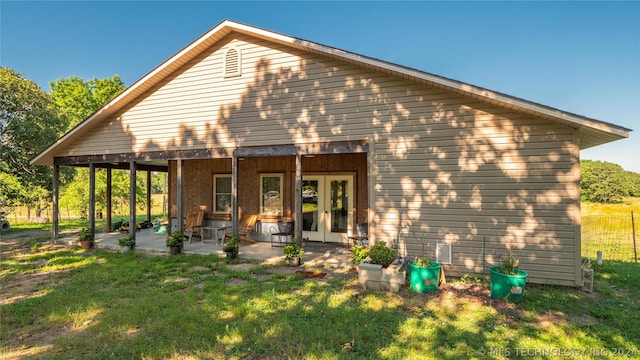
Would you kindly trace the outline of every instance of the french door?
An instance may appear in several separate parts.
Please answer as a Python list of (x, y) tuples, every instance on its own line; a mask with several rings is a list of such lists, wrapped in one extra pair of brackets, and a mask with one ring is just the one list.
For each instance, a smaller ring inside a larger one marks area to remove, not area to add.
[(310, 175), (303, 176), (302, 191), (303, 237), (316, 241), (329, 242), (347, 242), (347, 233), (353, 226), (353, 203), (354, 199), (353, 188), (353, 175)]

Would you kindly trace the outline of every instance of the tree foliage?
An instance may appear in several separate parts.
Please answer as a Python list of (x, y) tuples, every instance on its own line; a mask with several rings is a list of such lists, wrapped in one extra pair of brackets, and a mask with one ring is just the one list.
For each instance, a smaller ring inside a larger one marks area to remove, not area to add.
[[(87, 168), (79, 168), (73, 182), (61, 189), (60, 200), (60, 208), (73, 213), (87, 217), (89, 208), (89, 172)], [(116, 212), (122, 214), (127, 214), (129, 211), (129, 194), (130, 182), (129, 171), (125, 170), (112, 170), (112, 185), (111, 194), (112, 204)], [(101, 212), (105, 210), (107, 205), (106, 188), (106, 170), (102, 169), (96, 169), (96, 200), (96, 211)], [(137, 172), (136, 181), (136, 205), (143, 211), (146, 197), (146, 174), (143, 172)]]
[(29, 163), (31, 159), (59, 137), (67, 127), (67, 123), (57, 115), (55, 104), (51, 96), (41, 90), (35, 82), (24, 78), (24, 74), (18, 73), (9, 68), (0, 68), (0, 174), (0, 206), (12, 207), (22, 205), (39, 209), (47, 200), (51, 190), (51, 169), (47, 167), (33, 166)]
[(585, 201), (605, 203), (619, 203), (623, 201), (624, 197), (631, 196), (640, 196), (640, 174), (624, 170), (621, 166), (609, 162), (586, 160), (581, 160), (581, 200)]
[(69, 125), (68, 129), (75, 126), (106, 104), (125, 89), (125, 87), (121, 79), (117, 74), (111, 78), (97, 79), (96, 78), (86, 81), (76, 76), (57, 80), (50, 82), (51, 93), (59, 110), (59, 115), (67, 121)]
[[(111, 100), (126, 88), (118, 74), (111, 78), (98, 79), (94, 78), (86, 81), (76, 76), (50, 82), (51, 93), (61, 117), (68, 121), (68, 130), (80, 123)], [(61, 181), (60, 207), (87, 216), (89, 200), (89, 174), (88, 169), (77, 169), (71, 181)], [(114, 171), (112, 179), (112, 195), (115, 201), (119, 202), (124, 198), (128, 204), (129, 185), (129, 177), (121, 171)], [(98, 170), (96, 174), (96, 210), (100, 211), (106, 207), (106, 172)], [(140, 192), (144, 189), (139, 185), (135, 192)]]

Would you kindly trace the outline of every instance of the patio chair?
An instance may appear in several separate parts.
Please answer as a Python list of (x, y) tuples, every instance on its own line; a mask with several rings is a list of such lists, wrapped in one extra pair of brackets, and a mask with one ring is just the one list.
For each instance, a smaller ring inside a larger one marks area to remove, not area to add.
[(356, 234), (354, 234), (348, 237), (351, 241), (352, 239), (354, 243), (354, 245), (359, 245), (363, 247), (367, 247), (368, 245), (368, 223), (361, 223), (356, 225)]
[(198, 237), (203, 241), (202, 234), (202, 223), (204, 215), (204, 211), (192, 211), (187, 213), (183, 236), (187, 238), (189, 243), (193, 242), (192, 241), (193, 237)]
[(284, 244), (288, 243), (291, 236), (293, 236), (294, 226), (294, 221), (285, 221), (281, 220), (277, 223), (278, 229), (272, 226), (270, 229), (270, 235), (271, 247), (273, 247), (274, 241), (274, 236), (278, 236), (278, 243), (282, 243), (282, 237), (286, 238), (285, 239)]
[(239, 240), (251, 243), (255, 243), (256, 241), (249, 238), (249, 234), (255, 231), (257, 224), (261, 221), (258, 219), (258, 215), (252, 214), (254, 215), (243, 215), (240, 219), (239, 223), (238, 236)]

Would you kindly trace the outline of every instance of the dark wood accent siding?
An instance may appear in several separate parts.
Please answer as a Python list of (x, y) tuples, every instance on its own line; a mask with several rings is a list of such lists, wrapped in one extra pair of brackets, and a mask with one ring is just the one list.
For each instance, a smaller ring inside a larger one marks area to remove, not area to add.
[(368, 198), (367, 165), (367, 157), (363, 152), (358, 154), (320, 155), (313, 157), (303, 157), (302, 161), (303, 165), (303, 175), (311, 173), (346, 174), (353, 174), (355, 179), (353, 188), (355, 193), (354, 225), (360, 223), (367, 221)]
[[(294, 218), (295, 156), (262, 156), (260, 157), (246, 157), (239, 161), (239, 216), (247, 214), (258, 214), (260, 210), (260, 174), (269, 173), (283, 173), (283, 198), (284, 204), (283, 217)], [(205, 211), (205, 218), (212, 219), (229, 220), (230, 216), (213, 214), (213, 174), (231, 174), (231, 159), (184, 160), (184, 211), (201, 210)], [(302, 158), (303, 174), (311, 173), (342, 174), (353, 174), (355, 179), (354, 185), (355, 199), (355, 223), (365, 222), (367, 218), (367, 168), (366, 153), (355, 153), (353, 154), (321, 155)], [(176, 213), (176, 176), (176, 161), (169, 161), (169, 176), (170, 180), (169, 195), (170, 206), (172, 218)]]

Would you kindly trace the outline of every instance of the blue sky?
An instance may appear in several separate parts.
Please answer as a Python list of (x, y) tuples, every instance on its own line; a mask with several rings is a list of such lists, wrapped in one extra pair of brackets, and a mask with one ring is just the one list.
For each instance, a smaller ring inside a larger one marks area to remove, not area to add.
[(40, 84), (48, 92), (50, 81), (75, 75), (85, 79), (110, 77), (118, 73), (128, 86), (225, 18), (425, 71), (633, 129), (630, 138), (582, 151), (581, 158), (614, 162), (631, 171), (640, 172), (640, 10), (640, 2), (439, 2), (423, 1), (401, 2), (304, 2), (140, 1), (136, 2), (114, 1), (1, 1), (0, 6), (0, 66), (12, 68)]

